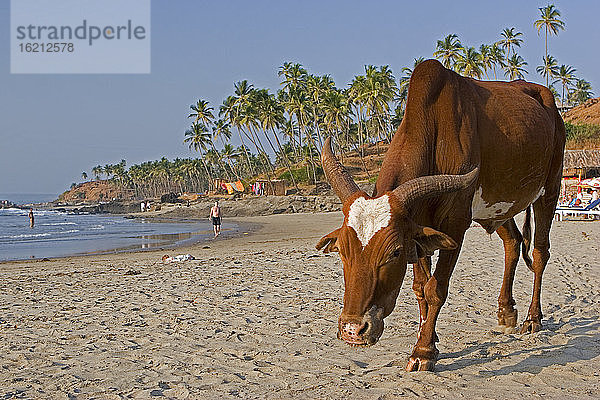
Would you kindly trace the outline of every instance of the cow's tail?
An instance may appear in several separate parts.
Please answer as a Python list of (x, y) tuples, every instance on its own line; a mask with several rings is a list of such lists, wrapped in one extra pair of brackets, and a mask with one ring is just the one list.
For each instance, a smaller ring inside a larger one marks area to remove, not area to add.
[(531, 243), (531, 204), (526, 210), (525, 220), (523, 226), (522, 232), (523, 236), (522, 249), (522, 253), (523, 259), (529, 269), (533, 272), (532, 264), (532, 260), (529, 254)]

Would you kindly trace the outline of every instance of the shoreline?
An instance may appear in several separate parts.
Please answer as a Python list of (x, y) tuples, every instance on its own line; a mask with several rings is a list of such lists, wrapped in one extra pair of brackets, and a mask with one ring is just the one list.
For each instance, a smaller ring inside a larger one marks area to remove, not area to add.
[[(224, 222), (234, 224), (232, 233), (222, 231), (219, 241), (254, 233), (259, 228), (246, 220), (252, 216), (291, 215), (312, 214), (316, 211), (333, 212), (339, 210), (341, 204), (337, 197), (327, 196), (251, 196), (244, 199), (220, 199), (223, 212), (225, 216)], [(109, 215), (113, 217), (120, 217), (130, 220), (143, 220), (154, 223), (183, 223), (206, 222), (213, 199), (199, 202), (188, 206), (181, 204), (162, 203), (160, 210), (142, 212), (138, 210), (139, 205), (130, 203), (123, 205), (111, 203), (109, 210), (118, 210), (123, 207), (136, 211), (126, 213), (98, 212), (81, 211), (83, 206), (88, 210), (98, 210), (99, 205), (71, 206), (67, 208), (63, 206), (38, 205), (38, 211), (54, 211), (71, 214)], [(206, 229), (205, 237), (199, 233), (204, 231), (191, 232), (190, 237), (198, 235), (196, 239), (187, 239), (180, 243), (175, 241), (157, 245), (153, 243), (150, 249), (132, 245), (116, 246), (110, 249), (86, 252), (76, 252), (66, 255), (33, 258), (29, 257), (10, 260), (0, 260), (0, 265), (13, 261), (32, 261), (71, 257), (123, 253), (147, 252), (155, 250), (160, 251), (171, 251), (175, 249), (181, 249), (185, 251), (196, 244), (212, 241), (212, 226)], [(110, 203), (103, 203), (102, 206), (106, 206)]]
[[(61, 260), (79, 257), (86, 257), (99, 256), (111, 254), (118, 254), (172, 251), (179, 249), (184, 251), (205, 243), (211, 243), (213, 239), (212, 225), (208, 230), (150, 235), (150, 239), (155, 239), (151, 236), (161, 237), (174, 236), (189, 236), (188, 238), (179, 240), (171, 239), (157, 239), (163, 241), (150, 244), (146, 248), (139, 244), (129, 245), (102, 250), (75, 253), (57, 256), (20, 258), (5, 260), (0, 260), (0, 267), (9, 263), (50, 261)], [(250, 234), (260, 228), (260, 224), (251, 223), (236, 219), (229, 219), (225, 224), (233, 226), (221, 231), (220, 240), (230, 240), (241, 236)], [(171, 218), (162, 217), (158, 216), (142, 216), (134, 218), (144, 218), (149, 220), (149, 222), (160, 224), (179, 224), (199, 222), (203, 220), (195, 219)], [(126, 219), (132, 219), (131, 214), (126, 214), (121, 216)], [(117, 217), (120, 215), (111, 215)]]
[[(170, 251), (180, 248), (184, 249), (212, 239), (213, 235), (213, 228), (207, 219), (182, 216), (173, 217), (166, 215), (177, 208), (172, 206), (159, 211), (141, 213), (139, 212), (124, 214), (82, 214), (72, 214), (49, 208), (38, 209), (38, 212), (58, 212), (59, 217), (84, 218), (79, 223), (86, 224), (85, 219), (87, 215), (99, 220), (103, 225), (102, 218), (127, 221), (129, 226), (141, 224), (138, 228), (122, 233), (111, 241), (106, 241), (106, 237), (100, 236), (96, 239), (107, 243), (96, 246), (100, 249), (79, 249), (77, 243), (86, 236), (63, 237), (59, 240), (66, 241), (53, 251), (36, 251), (26, 252), (19, 250), (14, 253), (10, 252), (10, 241), (4, 255), (11, 254), (14, 258), (0, 259), (0, 265), (11, 262), (29, 261), (34, 262), (42, 260), (64, 259), (70, 257), (84, 257), (96, 255), (143, 252), (155, 250), (160, 251)], [(256, 229), (252, 224), (229, 219), (224, 222), (220, 238), (226, 240)], [(171, 226), (161, 229), (153, 229), (156, 233), (150, 233), (144, 229), (144, 223), (149, 223), (159, 227), (163, 224)], [(29, 244), (34, 249), (38, 246), (47, 246), (53, 243), (43, 241), (38, 244), (33, 241)], [(54, 225), (54, 223), (45, 223), (44, 217), (36, 217), (36, 225)], [(21, 246), (20, 241), (14, 241), (14, 245)], [(11, 208), (16, 211), (24, 209)], [(109, 231), (108, 235), (115, 235)]]
[[(32, 258), (9, 260), (0, 260), (0, 267), (13, 264), (25, 263), (30, 264), (46, 262), (57, 262), (75, 259), (109, 256), (144, 254), (162, 254), (176, 250), (184, 252), (196, 251), (207, 246), (215, 246), (219, 248), (224, 248), (230, 245), (237, 247), (243, 242), (256, 243), (257, 239), (263, 236), (274, 236), (281, 233), (276, 224), (269, 221), (273, 215), (251, 217), (235, 217), (229, 218), (225, 221), (236, 226), (235, 232), (228, 235), (221, 234), (218, 239), (200, 237), (192, 242), (178, 244), (168, 244), (145, 249), (136, 247), (136, 249), (120, 248), (103, 251), (81, 253), (54, 257)], [(185, 221), (182, 217), (174, 218), (163, 217), (161, 212), (150, 212), (154, 213), (132, 213), (123, 215), (124, 218), (145, 218), (157, 223), (180, 223)], [(309, 217), (315, 214), (307, 213), (297, 213), (293, 214), (279, 214), (283, 216), (295, 216), (299, 218)], [(200, 221), (197, 219), (188, 219), (184, 222), (192, 221)], [(341, 214), (341, 212), (330, 212), (329, 214)], [(255, 237), (259, 232), (261, 236)]]

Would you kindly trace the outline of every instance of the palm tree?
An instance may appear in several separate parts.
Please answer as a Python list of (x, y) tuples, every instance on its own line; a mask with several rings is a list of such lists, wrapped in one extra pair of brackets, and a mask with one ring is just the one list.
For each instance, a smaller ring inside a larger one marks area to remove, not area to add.
[[(312, 167), (314, 184), (317, 184), (315, 163), (312, 152), (314, 149), (318, 155), (318, 150), (314, 145), (312, 136), (308, 127), (308, 123), (312, 107), (310, 100), (305, 92), (299, 88), (292, 90), (285, 106), (289, 114), (295, 116), (299, 129), (300, 136), (305, 138), (305, 145), (309, 155), (305, 158), (308, 160), (307, 169), (309, 165)], [(303, 148), (302, 143), (300, 148)]]
[(504, 67), (504, 50), (498, 42), (492, 44), (489, 50), (491, 62), (492, 62), (492, 66), (494, 73), (494, 79), (497, 79), (496, 66), (499, 66), (500, 68)]
[(111, 179), (110, 178), (113, 173), (113, 169), (115, 167), (111, 164), (105, 164), (104, 168), (103, 166), (103, 171), (106, 176), (107, 179)]
[(463, 48), (463, 49), (455, 65), (457, 71), (466, 76), (474, 78), (480, 78), (482, 74), (482, 65), (481, 58), (480, 54), (476, 51), (474, 47)]
[[(241, 113), (239, 114), (240, 122), (248, 131), (247, 138), (251, 141), (255, 148), (263, 165), (264, 171), (270, 180), (269, 170), (275, 175), (275, 169), (268, 156), (258, 134), (260, 126), (259, 114), (261, 106), (268, 94), (265, 89), (257, 90), (253, 88), (249, 91), (249, 95), (242, 101), (240, 101), (240, 105)], [(273, 147), (268, 136), (267, 139), (271, 145)]]
[[(252, 169), (249, 155), (242, 136), (241, 129), (241, 125), (239, 121), (239, 107), (237, 103), (238, 98), (232, 96), (228, 96), (220, 107), (219, 112), (219, 116), (225, 118), (229, 125), (236, 127), (241, 144), (242, 150), (246, 161), (249, 174), (252, 174)], [(233, 86), (237, 93), (238, 86), (241, 82)]]
[(576, 72), (576, 69), (571, 66), (562, 64), (558, 70), (555, 74), (557, 80), (561, 83), (562, 87), (561, 106), (564, 106), (565, 100), (565, 89), (568, 95), (568, 86), (572, 84), (575, 77), (574, 73)]
[(188, 115), (188, 118), (195, 118), (194, 122), (201, 122), (208, 126), (213, 119), (214, 119), (214, 115), (212, 114), (213, 108), (209, 107), (209, 103), (204, 100), (198, 100), (196, 104), (189, 107), (193, 112)]
[(300, 158), (299, 157), (299, 144), (297, 139), (299, 136), (299, 130), (297, 125), (293, 119), (289, 118), (290, 119), (285, 119), (284, 123), (281, 127), (282, 132), (284, 136), (288, 141), (291, 145), (296, 159)]
[(219, 139), (224, 147), (225, 146), (225, 142), (229, 142), (231, 138), (232, 134), (230, 128), (230, 124), (226, 122), (226, 121), (222, 119), (218, 119), (212, 127), (213, 140)]
[(524, 79), (524, 74), (528, 73), (524, 68), (527, 64), (522, 57), (514, 53), (513, 56), (507, 60), (507, 64), (503, 68), (505, 72), (505, 76), (508, 76), (510, 80), (520, 79)]
[(489, 77), (488, 70), (492, 69), (495, 61), (491, 52), (492, 45), (481, 44), (479, 49), (480, 59), (481, 68), (482, 68), (485, 75), (488, 80), (490, 79)]
[[(342, 142), (347, 145), (348, 143), (347, 129), (349, 116), (349, 105), (347, 97), (344, 93), (338, 90), (332, 89), (325, 96), (323, 100), (324, 123), (329, 135), (334, 135), (337, 139), (337, 143)], [(346, 136), (342, 139), (342, 132), (346, 132)], [(343, 158), (343, 150), (341, 154)]]
[(221, 136), (221, 142), (223, 142), (221, 134), (230, 138), (231, 136), (227, 123), (221, 119), (218, 119), (212, 127), (212, 132), (210, 144), (212, 149), (212, 155), (213, 159), (220, 167), (223, 172), (231, 179), (231, 176), (225, 167), (225, 165), (219, 153), (216, 148), (215, 143)]
[(231, 144), (228, 143), (223, 146), (223, 149), (221, 153), (222, 155), (226, 160), (230, 168), (234, 174), (239, 179), (240, 179), (240, 175), (238, 174), (237, 170), (233, 161), (237, 160), (240, 154)]
[(278, 129), (284, 121), (284, 108), (277, 100), (274, 95), (270, 94), (266, 91), (261, 92), (262, 98), (259, 104), (258, 117), (260, 123), (264, 134), (268, 141), (274, 153), (278, 153), (273, 146), (267, 132), (270, 130), (276, 141), (280, 153), (282, 154), (293, 184), (297, 192), (299, 191), (295, 178), (292, 172), (291, 165), (285, 153), (283, 153), (281, 143), (276, 132), (276, 128)]
[(569, 94), (569, 101), (575, 105), (578, 105), (592, 98), (593, 94), (591, 84), (587, 81), (583, 79), (576, 79), (576, 83), (574, 88)]
[(442, 40), (438, 40), (436, 45), (436, 49), (433, 54), (436, 58), (441, 60), (443, 65), (447, 68), (453, 69), (455, 63), (458, 59), (463, 46), (462, 46), (457, 34), (449, 34)]
[[(293, 124), (294, 117), (298, 127), (298, 140), (293, 142), (297, 153), (297, 157), (300, 157), (302, 148), (307, 148), (311, 157), (306, 157), (308, 161), (307, 166), (307, 172), (311, 166), (313, 173), (313, 182), (317, 184), (315, 163), (313, 158), (312, 151), (320, 154), (318, 149), (313, 142), (313, 136), (310, 132), (311, 126), (310, 122), (312, 114), (313, 123), (312, 125), (317, 131), (317, 139), (321, 141), (317, 118), (319, 104), (318, 104), (323, 92), (322, 87), (326, 86), (333, 87), (333, 81), (328, 77), (324, 77), (322, 82), (312, 77), (312, 81), (309, 85), (309, 75), (301, 64), (286, 62), (280, 68), (277, 75), (283, 77), (281, 84), (282, 88), (278, 93), (279, 99)], [(303, 139), (312, 146), (303, 147)], [(284, 129), (288, 134), (293, 133), (293, 129)]]
[(128, 179), (127, 171), (125, 167), (126, 167), (126, 162), (124, 159), (118, 163), (112, 166), (111, 171), (118, 185), (121, 189), (125, 189), (125, 183)]
[(515, 32), (515, 27), (512, 28), (505, 28), (501, 33), (502, 39), (498, 43), (503, 47), (501, 48), (506, 49), (506, 63), (507, 65), (510, 56), (511, 46), (515, 55), (515, 47), (519, 47), (523, 41), (521, 32)]
[(87, 180), (88, 176), (86, 172), (84, 170), (81, 175), (83, 181), (84, 179), (84, 181)]
[[(548, 58), (548, 33), (558, 35), (559, 28), (564, 30), (565, 26), (564, 22), (559, 19), (560, 15), (561, 15), (559, 11), (552, 3), (544, 7), (539, 8), (541, 15), (540, 19), (536, 20), (533, 25), (537, 28), (538, 36), (543, 27), (545, 31), (545, 57)], [(546, 76), (546, 86), (550, 85), (549, 84), (549, 76)]]
[(550, 77), (554, 77), (557, 74), (558, 68), (557, 60), (551, 55), (543, 58), (543, 64), (535, 68), (537, 73), (538, 72), (542, 77), (546, 78), (547, 84), (548, 86), (548, 81)]
[(100, 176), (102, 175), (104, 171), (102, 166), (100, 165), (96, 165), (98, 166), (93, 167), (91, 171), (95, 176), (95, 180), (100, 180)]
[(285, 77), (281, 84), (282, 86), (282, 90), (289, 92), (296, 89), (300, 88), (304, 89), (306, 87), (306, 83), (308, 75), (307, 71), (303, 68), (301, 64), (297, 63), (286, 62), (280, 67), (277, 75)]
[[(307, 172), (311, 166), (313, 173), (313, 182), (317, 184), (315, 163), (312, 154), (313, 149), (319, 156), (319, 152), (313, 141), (314, 139), (310, 131), (313, 128), (317, 129), (318, 121), (315, 121), (315, 105), (310, 95), (315, 93), (309, 93), (308, 84), (309, 75), (301, 64), (287, 62), (278, 70), (278, 75), (284, 77), (281, 83), (282, 88), (278, 93), (278, 97), (285, 110), (289, 116), (290, 120), (295, 119), (299, 129), (298, 146), (299, 153), (303, 147), (302, 140), (303, 136), (307, 143), (312, 145), (307, 148), (311, 156), (307, 158)], [(328, 84), (331, 80), (327, 77), (325, 84)], [(311, 115), (313, 118), (313, 125), (311, 126)]]
[(322, 116), (321, 104), (323, 96), (334, 87), (334, 83), (330, 76), (326, 75), (322, 76), (308, 75), (306, 79), (306, 90), (311, 100), (313, 119), (313, 124), (316, 131), (319, 142), (319, 147), (322, 147), (323, 142), (320, 130), (319, 123), (318, 123)]
[(188, 143), (190, 150), (198, 151), (201, 160), (207, 175), (209, 182), (213, 183), (212, 177), (204, 159), (203, 151), (206, 151), (208, 145), (212, 143), (211, 136), (207, 128), (204, 124), (200, 123), (194, 122), (190, 129), (186, 130), (185, 134), (184, 143)]
[(384, 137), (388, 142), (390, 141), (388, 123), (387, 123), (390, 110), (390, 104), (397, 96), (397, 89), (394, 77), (390, 68), (386, 65), (377, 70), (375, 66), (365, 66), (365, 80), (356, 99), (364, 104), (366, 115), (373, 132), (376, 143)]

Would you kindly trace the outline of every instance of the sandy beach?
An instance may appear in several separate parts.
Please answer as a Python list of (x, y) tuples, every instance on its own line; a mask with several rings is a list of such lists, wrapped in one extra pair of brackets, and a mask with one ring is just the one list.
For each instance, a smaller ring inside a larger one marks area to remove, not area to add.
[[(404, 368), (416, 337), (418, 310), (411, 288), (412, 274), (410, 265), (394, 313), (386, 319), (386, 329), (378, 345), (362, 349), (352, 348), (336, 339), (336, 323), (341, 307), (343, 284), (341, 263), (337, 255), (325, 255), (314, 250), (316, 240), (341, 224), (341, 212), (313, 214), (292, 214), (240, 218), (238, 222), (253, 227), (253, 232), (236, 238), (212, 240), (174, 250), (73, 257), (43, 261), (0, 263), (0, 394), (1, 398), (115, 398), (224, 398), (389, 399), (410, 397), (481, 398), (600, 398), (600, 291), (599, 222), (569, 221), (555, 222), (551, 233), (552, 247), (542, 292), (543, 330), (535, 335), (503, 334), (496, 330), (497, 298), (503, 270), (502, 240), (475, 225), (467, 231), (465, 244), (451, 282), (449, 297), (438, 322), (440, 358), (433, 373), (404, 373)], [(520, 260), (514, 291), (521, 323), (531, 298), (532, 274)], [(162, 254), (191, 253), (197, 260), (177, 263), (161, 263)]]

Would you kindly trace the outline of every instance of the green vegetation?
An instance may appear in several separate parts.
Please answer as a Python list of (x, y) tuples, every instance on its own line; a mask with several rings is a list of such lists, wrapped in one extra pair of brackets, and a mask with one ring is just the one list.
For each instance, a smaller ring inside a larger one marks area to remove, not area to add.
[[(309, 184), (311, 183), (312, 177), (309, 173), (306, 168), (292, 168), (290, 176), (290, 171), (286, 171), (278, 176), (278, 179), (282, 179), (291, 182), (293, 176), (296, 182), (300, 183)], [(317, 166), (316, 171), (317, 178), (320, 180), (324, 179), (324, 174), (321, 166)]]
[(567, 122), (565, 124), (566, 135), (567, 141), (575, 142), (596, 141), (600, 142), (600, 125), (582, 124), (574, 124)]
[[(253, 181), (253, 177), (260, 175), (270, 178), (277, 177), (276, 169), (286, 169), (278, 175), (297, 187), (298, 183), (315, 184), (323, 177), (320, 165), (320, 151), (326, 136), (332, 136), (342, 159), (352, 151), (357, 153), (365, 173), (364, 145), (376, 143), (378, 153), (380, 142), (390, 142), (404, 115), (410, 79), (414, 70), (425, 58), (417, 56), (412, 65), (401, 69), (402, 75), (397, 81), (389, 65), (378, 66), (366, 65), (363, 74), (356, 75), (350, 82), (338, 87), (329, 75), (313, 75), (299, 63), (286, 62), (279, 67), (280, 87), (276, 92), (256, 87), (246, 80), (234, 83), (232, 94), (228, 95), (217, 109), (201, 98), (190, 107), (191, 127), (184, 132), (183, 142), (200, 158), (150, 161), (126, 169), (124, 160), (115, 165), (95, 166), (91, 171), (97, 180), (102, 176), (112, 180), (123, 189), (131, 191), (138, 197), (155, 197), (167, 191), (203, 192), (211, 189), (213, 178)], [(465, 76), (480, 79), (501, 79), (501, 73), (509, 80), (526, 77), (528, 63), (517, 52), (524, 42), (523, 35), (516, 27), (508, 27), (501, 31), (496, 42), (475, 46), (464, 46), (456, 33), (451, 33), (437, 42), (433, 55), (447, 67)], [(593, 95), (590, 83), (575, 76), (576, 68), (566, 64), (560, 65), (555, 57), (548, 54), (548, 35), (556, 34), (565, 27), (559, 11), (552, 4), (540, 9), (540, 18), (533, 23), (539, 32), (545, 31), (545, 54), (536, 70), (564, 106), (577, 105), (589, 99)], [(571, 138), (587, 137), (591, 128), (569, 127)], [(230, 143), (233, 136), (242, 144), (236, 148)], [(561, 94), (555, 87), (560, 83)]]

